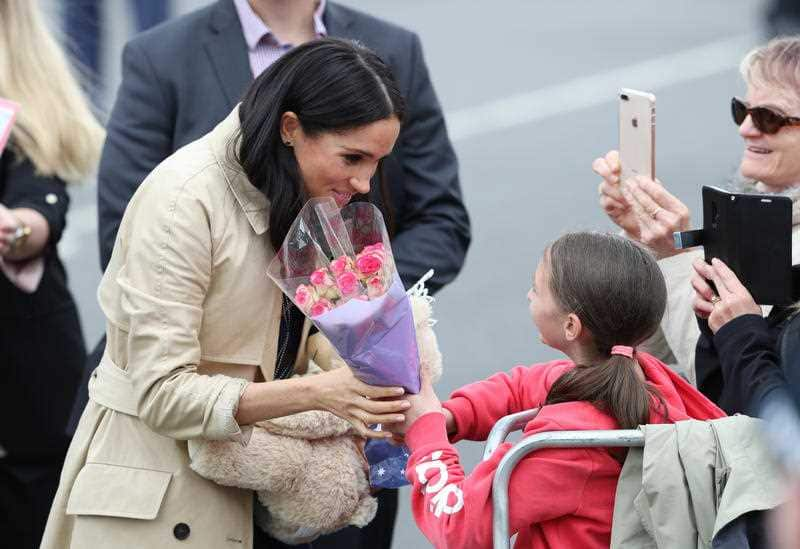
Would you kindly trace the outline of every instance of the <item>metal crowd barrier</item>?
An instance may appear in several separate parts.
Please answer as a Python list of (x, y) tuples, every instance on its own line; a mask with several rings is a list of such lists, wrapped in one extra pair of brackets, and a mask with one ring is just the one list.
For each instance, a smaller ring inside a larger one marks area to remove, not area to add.
[[(493, 480), (492, 496), (493, 502), (493, 549), (510, 549), (509, 518), (508, 485), (514, 467), (527, 455), (537, 450), (545, 448), (630, 447), (642, 447), (644, 443), (644, 434), (639, 430), (596, 430), (592, 431), (558, 431), (538, 433), (519, 441), (505, 454), (499, 464)], [(510, 432), (520, 429), (538, 413), (538, 409), (508, 415), (498, 421), (487, 439), (484, 460), (502, 443)]]
[(521, 429), (538, 414), (540, 408), (532, 409), (508, 415), (497, 421), (493, 427), (487, 439), (483, 456), (483, 461), (487, 460), (498, 446), (502, 444), (510, 433)]

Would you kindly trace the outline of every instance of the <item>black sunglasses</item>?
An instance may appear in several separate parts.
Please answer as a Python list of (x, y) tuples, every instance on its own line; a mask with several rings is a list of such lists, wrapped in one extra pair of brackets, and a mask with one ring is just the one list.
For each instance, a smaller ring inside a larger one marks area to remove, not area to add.
[(731, 101), (731, 112), (734, 121), (738, 127), (744, 122), (748, 115), (750, 115), (753, 123), (756, 128), (763, 133), (768, 134), (775, 134), (785, 126), (796, 126), (800, 125), (800, 118), (784, 116), (767, 107), (750, 107), (743, 101), (735, 97)]

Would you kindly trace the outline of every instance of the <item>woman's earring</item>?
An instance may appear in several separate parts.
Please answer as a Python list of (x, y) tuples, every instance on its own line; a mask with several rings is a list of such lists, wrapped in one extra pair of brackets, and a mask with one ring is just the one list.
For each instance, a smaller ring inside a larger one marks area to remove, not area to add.
[(290, 147), (294, 146), (290, 140), (285, 140), (287, 141), (284, 141), (285, 146)]

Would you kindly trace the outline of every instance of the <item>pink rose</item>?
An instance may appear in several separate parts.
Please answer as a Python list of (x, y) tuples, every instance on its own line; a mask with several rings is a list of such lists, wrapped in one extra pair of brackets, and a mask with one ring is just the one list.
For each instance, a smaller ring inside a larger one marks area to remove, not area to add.
[(358, 279), (353, 272), (347, 271), (338, 276), (336, 280), (336, 283), (343, 296), (350, 296), (358, 290)]
[(386, 253), (383, 243), (379, 242), (372, 245), (365, 246), (359, 255), (374, 255), (380, 258), (383, 262), (384, 259), (385, 261)]
[(343, 255), (333, 260), (330, 265), (330, 269), (334, 276), (339, 276), (351, 267), (351, 261), (348, 257)]
[(300, 308), (305, 309), (312, 303), (315, 297), (313, 289), (305, 285), (301, 285), (297, 287), (295, 294), (295, 301)]
[(367, 283), (368, 296), (371, 298), (379, 297), (381, 295), (385, 292), (384, 282), (379, 276), (375, 276), (368, 279), (366, 285)]
[(311, 273), (310, 278), (311, 283), (317, 286), (329, 286), (333, 285), (333, 281), (325, 268), (320, 268)]
[(356, 260), (356, 266), (362, 275), (371, 275), (379, 271), (383, 265), (383, 258), (375, 254), (369, 253), (365, 255), (361, 254)]
[(310, 314), (313, 317), (319, 316), (333, 309), (333, 304), (327, 299), (322, 298), (318, 301), (311, 307)]

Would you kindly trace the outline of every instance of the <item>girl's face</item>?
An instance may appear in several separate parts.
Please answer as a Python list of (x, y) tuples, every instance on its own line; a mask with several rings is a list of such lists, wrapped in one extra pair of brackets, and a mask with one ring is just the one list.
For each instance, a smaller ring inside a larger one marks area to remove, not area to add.
[[(777, 190), (800, 184), (800, 127), (786, 125), (773, 135), (766, 134), (756, 129), (749, 114), (740, 127), (739, 132), (745, 143), (745, 149), (740, 166), (741, 176), (761, 182)], [(749, 86), (746, 99), (749, 107), (767, 107), (784, 116), (800, 117), (800, 103), (795, 92)]]
[(564, 351), (568, 343), (565, 331), (565, 327), (569, 315), (562, 310), (551, 291), (549, 281), (549, 268), (546, 253), (544, 258), (540, 261), (534, 274), (532, 286), (527, 295), (529, 303), (529, 311), (533, 321), (539, 331), (541, 341), (545, 344), (558, 350)]
[(358, 128), (337, 132), (325, 132), (311, 137), (304, 133), (294, 113), (285, 113), (282, 129), (283, 141), (289, 140), (294, 151), (307, 194), (311, 197), (333, 197), (340, 208), (348, 203), (354, 194), (368, 194), (370, 187), (370, 180), (377, 168), (379, 160), (390, 154), (398, 136), (400, 128), (399, 120), (394, 116), (374, 122)]

